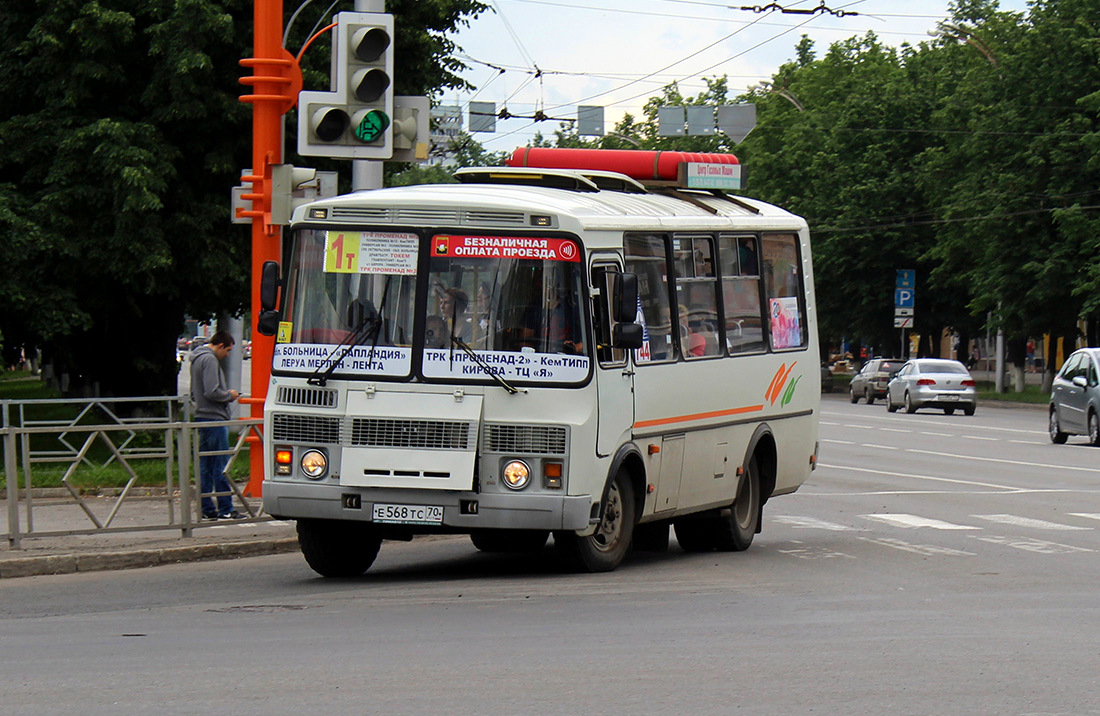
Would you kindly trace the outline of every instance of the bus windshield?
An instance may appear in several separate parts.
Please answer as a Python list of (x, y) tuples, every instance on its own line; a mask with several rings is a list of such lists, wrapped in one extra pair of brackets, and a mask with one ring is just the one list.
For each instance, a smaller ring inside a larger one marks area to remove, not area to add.
[(417, 273), (420, 237), (410, 231), (299, 230), (295, 250), (288, 263), (286, 296), (273, 367), (276, 371), (302, 374), (329, 370), (334, 377), (415, 377), (423, 380), (490, 382), (489, 371), (512, 383), (574, 384), (585, 381), (591, 371), (583, 310), (583, 276), (580, 247), (572, 239), (473, 236), (433, 233), (424, 244), (431, 252), (426, 279)]

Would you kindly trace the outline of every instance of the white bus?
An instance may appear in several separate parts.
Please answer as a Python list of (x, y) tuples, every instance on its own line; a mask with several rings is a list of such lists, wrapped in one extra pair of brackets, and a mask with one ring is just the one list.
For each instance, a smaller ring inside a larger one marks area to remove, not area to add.
[(575, 569), (614, 570), (630, 549), (667, 550), (671, 526), (684, 551), (743, 551), (761, 528), (763, 506), (770, 498), (796, 491), (816, 465), (820, 374), (809, 237), (806, 221), (774, 206), (709, 190), (656, 186), (599, 167), (602, 155), (590, 155), (585, 169), (491, 168), (459, 170), (458, 183), (381, 189), (316, 201), (295, 210), (281, 281), (274, 262), (264, 268), (262, 330), (277, 333), (265, 418), (264, 509), (272, 517), (296, 520), (302, 551), (311, 568), (325, 576), (360, 575), (372, 565), (382, 542), (431, 533), (469, 533), (476, 548), (488, 551), (541, 551), (552, 533), (554, 546)]

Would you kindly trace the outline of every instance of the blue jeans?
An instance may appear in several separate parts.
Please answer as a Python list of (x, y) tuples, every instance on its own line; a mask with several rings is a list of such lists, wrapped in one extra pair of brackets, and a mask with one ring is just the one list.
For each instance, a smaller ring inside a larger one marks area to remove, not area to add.
[[(231, 493), (231, 487), (224, 471), (229, 459), (228, 455), (200, 456), (200, 485), (202, 494), (202, 512), (204, 516), (227, 515), (233, 511), (232, 494), (218, 495), (216, 510), (214, 498), (207, 493), (220, 492)], [(199, 428), (199, 447), (201, 452), (228, 450), (228, 426)], [(210, 422), (209, 419), (196, 418), (194, 422)]]

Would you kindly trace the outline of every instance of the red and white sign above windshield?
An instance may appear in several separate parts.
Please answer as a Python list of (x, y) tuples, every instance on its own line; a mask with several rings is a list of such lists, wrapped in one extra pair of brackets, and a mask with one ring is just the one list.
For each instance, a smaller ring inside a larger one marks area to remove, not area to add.
[(568, 239), (520, 237), (464, 236), (448, 235), (435, 235), (432, 241), (432, 257), (518, 259), (575, 262), (580, 262), (580, 252), (576, 243)]

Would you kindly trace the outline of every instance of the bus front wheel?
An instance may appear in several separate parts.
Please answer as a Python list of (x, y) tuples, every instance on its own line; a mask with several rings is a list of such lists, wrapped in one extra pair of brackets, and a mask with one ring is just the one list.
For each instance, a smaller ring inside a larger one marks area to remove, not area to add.
[(591, 572), (608, 572), (614, 570), (624, 559), (631, 543), (635, 520), (635, 502), (632, 486), (626, 475), (620, 472), (614, 479), (608, 493), (601, 520), (593, 534), (582, 537), (573, 532), (554, 532), (555, 547), (565, 560), (574, 568)]
[(298, 540), (304, 557), (311, 568), (323, 577), (349, 577), (361, 575), (372, 565), (378, 554), (382, 539), (370, 526), (354, 522), (326, 520), (300, 519), (297, 523)]

